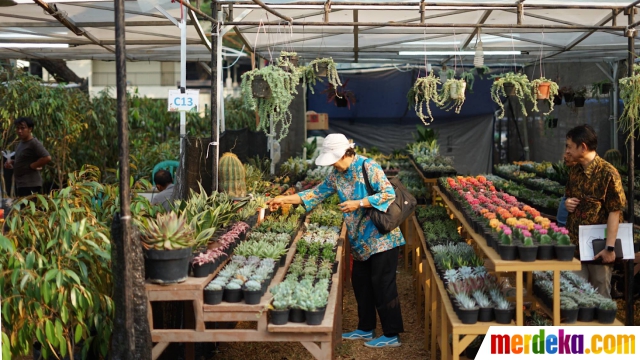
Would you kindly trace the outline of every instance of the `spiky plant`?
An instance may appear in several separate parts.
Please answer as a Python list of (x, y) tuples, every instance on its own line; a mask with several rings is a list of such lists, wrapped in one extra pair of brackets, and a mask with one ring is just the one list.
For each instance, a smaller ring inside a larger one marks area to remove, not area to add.
[(495, 308), (499, 310), (508, 310), (512, 308), (512, 304), (508, 300), (503, 297), (499, 299), (496, 301), (495, 299), (494, 301), (496, 305)]
[(194, 242), (193, 229), (188, 223), (184, 215), (179, 216), (172, 212), (163, 214), (159, 213), (156, 218), (150, 218), (140, 222), (139, 226), (141, 234), (141, 239), (145, 249), (164, 250), (174, 250), (186, 248), (193, 246)]
[(455, 298), (461, 309), (468, 310), (473, 310), (477, 308), (478, 307), (475, 300), (471, 298), (468, 294), (464, 293), (460, 293), (456, 294)]
[(473, 299), (477, 302), (478, 306), (482, 308), (486, 308), (491, 307), (492, 303), (488, 296), (481, 291), (477, 290), (472, 293)]
[(617, 310), (617, 304), (614, 300), (608, 299), (602, 299), (598, 306), (600, 309), (605, 310)]

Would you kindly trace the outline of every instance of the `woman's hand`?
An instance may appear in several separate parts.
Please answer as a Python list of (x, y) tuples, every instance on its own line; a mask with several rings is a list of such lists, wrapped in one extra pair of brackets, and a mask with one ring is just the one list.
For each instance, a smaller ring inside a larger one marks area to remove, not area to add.
[(352, 212), (356, 210), (360, 207), (360, 200), (349, 200), (339, 204), (340, 209), (343, 213), (347, 213)]
[(274, 212), (275, 211), (281, 206), (284, 204), (286, 204), (285, 197), (281, 196), (278, 196), (274, 198), (267, 201), (266, 203), (269, 207), (270, 211)]

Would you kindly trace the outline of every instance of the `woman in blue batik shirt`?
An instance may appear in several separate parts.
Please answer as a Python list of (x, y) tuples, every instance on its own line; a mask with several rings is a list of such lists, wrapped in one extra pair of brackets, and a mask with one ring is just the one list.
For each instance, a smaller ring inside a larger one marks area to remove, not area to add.
[[(333, 166), (334, 169), (323, 182), (314, 188), (293, 195), (277, 197), (268, 202), (273, 209), (283, 204), (303, 204), (308, 211), (336, 192), (341, 200), (339, 205), (344, 217), (353, 256), (352, 283), (358, 307), (359, 324), (356, 330), (342, 335), (342, 339), (367, 340), (365, 347), (395, 347), (400, 346), (398, 334), (404, 331), (396, 282), (396, 272), (400, 247), (406, 242), (398, 228), (382, 236), (364, 210), (372, 207), (384, 212), (395, 199), (395, 191), (379, 164), (355, 153), (353, 144), (342, 134), (330, 134), (325, 139), (320, 153), (315, 163), (320, 166)], [(380, 319), (384, 335), (374, 339), (376, 324), (376, 310)], [(369, 196), (363, 177), (363, 163), (374, 194)]]

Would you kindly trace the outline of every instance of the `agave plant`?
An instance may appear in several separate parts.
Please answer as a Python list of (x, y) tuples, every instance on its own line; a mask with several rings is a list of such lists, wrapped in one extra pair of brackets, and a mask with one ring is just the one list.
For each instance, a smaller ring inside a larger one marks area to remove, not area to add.
[(186, 248), (193, 246), (195, 242), (193, 235), (193, 230), (186, 220), (184, 215), (178, 215), (173, 212), (163, 214), (159, 214), (155, 218), (146, 219), (140, 223), (141, 238), (143, 245), (147, 250), (151, 249), (158, 250), (174, 250)]

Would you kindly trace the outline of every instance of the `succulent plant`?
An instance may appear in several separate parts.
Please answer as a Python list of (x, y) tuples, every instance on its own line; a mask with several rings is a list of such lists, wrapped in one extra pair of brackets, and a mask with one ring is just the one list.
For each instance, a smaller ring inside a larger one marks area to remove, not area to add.
[(512, 308), (513, 307), (512, 303), (503, 297), (498, 299), (497, 298), (497, 302), (494, 298), (495, 308), (495, 309), (502, 310), (508, 310)]
[(249, 291), (257, 291), (261, 290), (261, 286), (260, 282), (253, 280), (248, 280), (244, 285), (246, 290)]
[(317, 278), (320, 279), (327, 279), (331, 278), (332, 273), (331, 269), (328, 269), (323, 268), (319, 269), (316, 275)]
[(478, 307), (474, 299), (473, 299), (467, 294), (463, 293), (459, 293), (455, 295), (455, 297), (456, 301), (459, 305), (461, 309), (468, 310), (472, 310), (477, 308)]
[(216, 282), (215, 281), (211, 281), (205, 288), (205, 290), (212, 290), (217, 291), (222, 290), (224, 285)]
[(213, 283), (218, 283), (224, 286), (225, 285), (229, 282), (229, 279), (227, 277), (223, 277), (219, 276), (212, 280)]
[(472, 293), (472, 295), (478, 306), (482, 308), (486, 308), (491, 307), (492, 303), (488, 296), (481, 291), (477, 290)]
[(617, 304), (614, 300), (610, 299), (602, 299), (598, 305), (598, 308), (604, 310), (617, 310)]
[(446, 270), (444, 274), (444, 279), (448, 282), (453, 282), (457, 281), (460, 277), (458, 271), (454, 269), (448, 269), (450, 270)]
[(230, 281), (225, 287), (225, 289), (230, 290), (236, 290), (241, 289), (241, 284), (236, 283), (238, 282)]
[(540, 236), (540, 240), (539, 241), (541, 245), (548, 245), (552, 244), (552, 240), (550, 236), (545, 234)]
[(230, 280), (230, 283), (235, 283), (239, 285), (243, 285), (245, 281), (245, 280), (239, 278), (235, 278)]
[(147, 249), (162, 250), (172, 250), (188, 248), (194, 245), (195, 241), (194, 236), (194, 231), (183, 214), (179, 216), (173, 212), (163, 213), (158, 213), (157, 218), (149, 218), (139, 222), (139, 227), (143, 246)]
[(569, 297), (563, 296), (561, 293), (560, 304), (560, 308), (564, 310), (574, 310), (578, 308), (578, 304), (572, 299)]
[(561, 246), (566, 246), (571, 245), (570, 239), (568, 235), (564, 234), (560, 235), (559, 235), (557, 239), (557, 244)]

